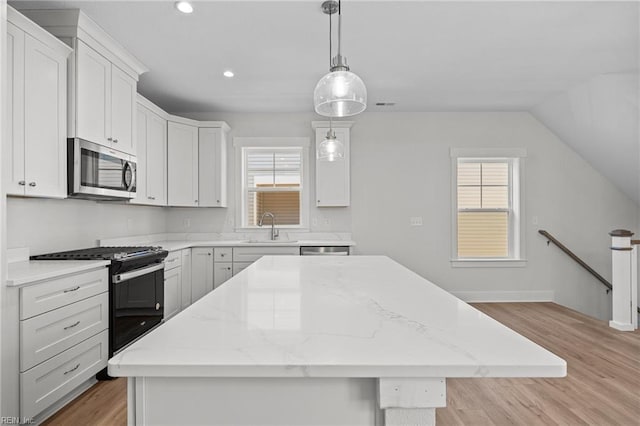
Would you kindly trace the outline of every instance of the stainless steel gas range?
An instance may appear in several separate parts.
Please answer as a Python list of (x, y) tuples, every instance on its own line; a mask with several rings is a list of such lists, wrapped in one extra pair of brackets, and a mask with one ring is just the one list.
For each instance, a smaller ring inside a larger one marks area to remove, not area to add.
[[(31, 256), (31, 260), (110, 260), (110, 277), (109, 298), (110, 302), (109, 317), (109, 357), (116, 353), (161, 323), (164, 315), (164, 260), (169, 252), (158, 247), (144, 246), (146, 247), (99, 247)], [(98, 379), (109, 379), (105, 369), (97, 375)]]

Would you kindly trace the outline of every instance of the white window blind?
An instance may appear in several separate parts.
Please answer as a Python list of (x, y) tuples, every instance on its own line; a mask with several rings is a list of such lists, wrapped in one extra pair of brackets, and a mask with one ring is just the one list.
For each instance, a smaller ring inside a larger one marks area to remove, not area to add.
[(300, 208), (301, 204), (303, 184), (303, 150), (299, 147), (247, 147), (242, 148), (243, 156), (244, 182), (243, 194), (245, 203), (244, 227), (256, 227), (262, 215), (266, 212), (274, 213), (276, 225), (290, 225), (295, 226), (301, 224)]
[(513, 224), (514, 216), (513, 201), (514, 197), (512, 173), (515, 159), (457, 158), (457, 258), (508, 258), (512, 256), (513, 251)]

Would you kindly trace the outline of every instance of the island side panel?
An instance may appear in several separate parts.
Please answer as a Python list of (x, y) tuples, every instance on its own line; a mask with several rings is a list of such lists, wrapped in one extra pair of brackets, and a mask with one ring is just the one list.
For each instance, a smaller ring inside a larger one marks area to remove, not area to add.
[(136, 425), (171, 424), (195, 424), (276, 425), (288, 424), (305, 425), (324, 425), (383, 426), (384, 416), (378, 405), (377, 379), (359, 378), (222, 378), (139, 377), (128, 379), (136, 384), (128, 387), (130, 409), (129, 424)]

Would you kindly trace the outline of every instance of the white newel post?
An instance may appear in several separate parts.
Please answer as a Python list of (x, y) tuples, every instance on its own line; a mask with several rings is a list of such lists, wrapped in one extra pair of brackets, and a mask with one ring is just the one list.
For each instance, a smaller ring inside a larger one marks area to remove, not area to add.
[(637, 327), (637, 256), (637, 250), (631, 243), (631, 238), (634, 234), (631, 231), (619, 229), (611, 232), (612, 242), (611, 248), (612, 252), (612, 300), (613, 304), (612, 309), (612, 319), (609, 323), (610, 327), (623, 331), (634, 331)]
[(409, 425), (424, 426), (435, 426), (435, 413), (436, 407), (446, 407), (446, 383), (445, 378), (379, 378), (379, 404), (384, 413), (384, 426), (405, 426)]

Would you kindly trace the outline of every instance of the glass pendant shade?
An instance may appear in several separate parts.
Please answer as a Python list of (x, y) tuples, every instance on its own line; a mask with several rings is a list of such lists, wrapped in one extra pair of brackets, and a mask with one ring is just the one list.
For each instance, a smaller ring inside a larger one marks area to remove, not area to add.
[(330, 161), (330, 162), (343, 159), (344, 157), (344, 146), (342, 142), (337, 139), (332, 131), (329, 131), (325, 139), (321, 142), (317, 148), (317, 159), (324, 161)]
[(331, 117), (343, 117), (352, 116), (361, 113), (366, 109), (367, 97), (367, 90), (361, 78), (354, 73), (346, 70), (340, 70), (327, 73), (317, 84), (314, 91), (314, 101), (315, 111), (322, 116)]

